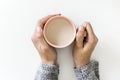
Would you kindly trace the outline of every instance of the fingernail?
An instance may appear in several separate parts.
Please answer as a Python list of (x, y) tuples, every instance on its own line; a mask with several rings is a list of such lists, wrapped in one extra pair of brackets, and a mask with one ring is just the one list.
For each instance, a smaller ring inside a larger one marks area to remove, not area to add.
[(37, 27), (37, 32), (41, 32), (43, 30), (39, 27)]
[(84, 27), (88, 26), (87, 25), (87, 22), (85, 22), (81, 25)]
[(84, 29), (84, 27), (80, 26), (82, 27), (78, 27), (80, 28), (78, 29), (83, 31)]

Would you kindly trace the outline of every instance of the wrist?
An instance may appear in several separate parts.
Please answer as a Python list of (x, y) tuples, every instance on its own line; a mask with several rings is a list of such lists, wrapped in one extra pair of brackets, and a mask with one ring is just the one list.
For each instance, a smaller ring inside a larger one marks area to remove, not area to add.
[(81, 61), (75, 62), (75, 67), (78, 68), (82, 67), (88, 64), (89, 64), (90, 60), (83, 60), (85, 61)]
[(43, 64), (47, 64), (56, 65), (56, 60), (51, 61), (43, 60), (42, 61)]

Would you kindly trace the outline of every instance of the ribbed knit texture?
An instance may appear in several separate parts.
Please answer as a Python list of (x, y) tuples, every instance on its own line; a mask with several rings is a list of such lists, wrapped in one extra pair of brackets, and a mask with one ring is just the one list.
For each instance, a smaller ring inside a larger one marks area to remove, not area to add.
[(35, 78), (35, 80), (58, 80), (58, 76), (59, 70), (58, 66), (47, 64), (41, 64), (37, 72), (37, 74)]
[(99, 80), (99, 68), (98, 70), (99, 65), (97, 61), (91, 61), (90, 63), (82, 67), (74, 69), (77, 79), (78, 80)]

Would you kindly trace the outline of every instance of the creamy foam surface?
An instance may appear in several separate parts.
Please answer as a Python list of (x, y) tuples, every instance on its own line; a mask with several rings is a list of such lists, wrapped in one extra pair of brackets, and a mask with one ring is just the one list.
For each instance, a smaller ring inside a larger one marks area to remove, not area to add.
[(74, 31), (72, 25), (73, 24), (71, 24), (66, 20), (62, 18), (57, 18), (59, 19), (53, 19), (53, 20), (49, 22), (47, 26), (48, 26), (46, 30), (46, 37), (50, 43), (55, 44), (53, 45), (61, 46), (65, 45), (69, 43), (73, 40), (74, 35)]

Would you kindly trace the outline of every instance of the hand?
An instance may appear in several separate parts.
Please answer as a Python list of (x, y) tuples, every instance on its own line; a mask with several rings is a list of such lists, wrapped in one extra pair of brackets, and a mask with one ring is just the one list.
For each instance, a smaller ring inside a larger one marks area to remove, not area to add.
[(76, 34), (76, 38), (74, 47), (73, 52), (73, 57), (75, 65), (77, 68), (81, 67), (89, 63), (90, 62), (90, 58), (93, 51), (98, 41), (98, 40), (95, 34), (94, 33), (90, 23), (86, 22), (78, 29), (78, 30)]
[(47, 43), (44, 38), (43, 33), (44, 26), (48, 19), (54, 16), (60, 16), (60, 14), (55, 14), (57, 15), (50, 15), (44, 18), (39, 21), (35, 31), (32, 37), (32, 41), (35, 47), (39, 53), (40, 57), (41, 57), (42, 63), (47, 64), (56, 64), (57, 56), (55, 48), (54, 48), (47, 44)]

